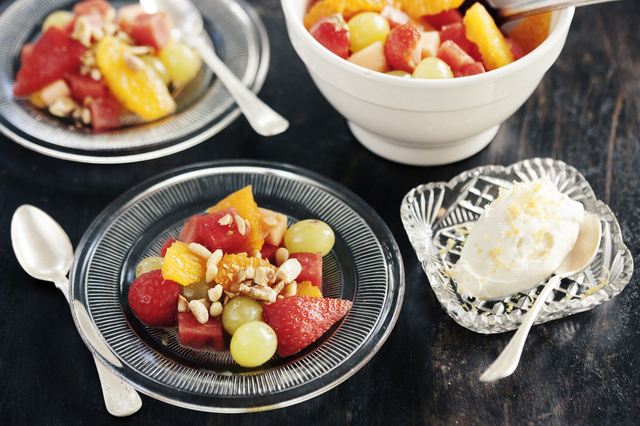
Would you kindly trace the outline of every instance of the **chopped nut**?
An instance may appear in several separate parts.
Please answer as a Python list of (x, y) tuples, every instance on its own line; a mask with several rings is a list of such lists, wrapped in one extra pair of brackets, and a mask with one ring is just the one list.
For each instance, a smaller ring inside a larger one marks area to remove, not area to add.
[(279, 281), (279, 282), (271, 288), (278, 294), (282, 291), (286, 284), (284, 281)]
[(292, 296), (296, 295), (297, 291), (297, 284), (295, 281), (285, 286), (284, 295), (286, 297)]
[(196, 318), (200, 324), (204, 324), (208, 321), (209, 317), (209, 311), (203, 300), (207, 299), (200, 299), (198, 300), (192, 300), (189, 304), (189, 308)]
[(244, 220), (245, 224), (246, 232), (249, 232), (251, 227), (249, 222), (248, 219), (246, 219)]
[(278, 248), (275, 254), (276, 265), (279, 267), (285, 262), (289, 259), (289, 253), (287, 249), (283, 247), (279, 247), (281, 248)]
[(213, 302), (217, 302), (221, 297), (223, 292), (223, 287), (219, 284), (218, 283), (215, 287), (208, 290), (208, 295), (209, 299)]
[(251, 266), (247, 266), (249, 267), (245, 267), (243, 271), (245, 275), (245, 279), (252, 280), (255, 278), (255, 269)]
[(210, 308), (209, 313), (211, 317), (217, 317), (221, 315), (223, 311), (223, 307), (221, 303), (217, 301), (213, 303), (212, 304)]
[(205, 279), (206, 283), (208, 284), (214, 281), (215, 278), (218, 274), (218, 267), (215, 265), (209, 265), (211, 266), (207, 267)]
[(209, 258), (212, 254), (207, 248), (200, 244), (191, 242), (193, 243), (188, 243), (188, 248), (192, 253), (197, 255), (203, 258), (208, 260)]
[(103, 17), (105, 23), (111, 23), (115, 20), (116, 16), (116, 12), (115, 9), (111, 8), (107, 8), (109, 9), (105, 10)]
[(301, 265), (297, 259), (289, 259), (281, 265), (276, 272), (276, 277), (278, 280), (282, 280), (288, 283), (296, 279), (301, 271)]
[(223, 253), (221, 249), (216, 249), (211, 255), (208, 259), (207, 262), (206, 266), (208, 267), (212, 265), (218, 265), (223, 256)]
[(106, 36), (112, 36), (116, 33), (117, 29), (116, 25), (115, 24), (111, 22), (107, 22), (103, 27), (104, 32)]
[(86, 108), (82, 108), (81, 112), (81, 116), (82, 122), (86, 125), (90, 124), (92, 120), (91, 112), (88, 108), (84, 107)]
[(71, 113), (76, 107), (76, 105), (71, 99), (67, 97), (62, 98), (58, 99), (49, 107), (49, 112), (53, 115), (60, 117), (65, 117)]
[(189, 312), (189, 303), (186, 298), (185, 298), (181, 295), (179, 295), (178, 306), (178, 312), (183, 312), (181, 313), (188, 312)]
[(152, 47), (148, 46), (132, 46), (129, 51), (133, 54), (139, 56), (148, 55), (152, 55), (154, 54), (154, 50)]
[[(240, 285), (244, 283), (241, 282), (233, 282), (235, 283), (231, 283), (229, 287), (229, 292), (232, 293), (238, 293), (239, 291)], [(251, 282), (245, 282), (246, 285), (251, 285)]]
[(237, 273), (240, 269), (240, 266), (236, 264), (231, 264), (231, 269), (235, 272)]
[(233, 219), (231, 215), (230, 214), (226, 214), (226, 215), (219, 219), (218, 223), (221, 225), (230, 225), (233, 221)]
[(268, 268), (264, 266), (260, 266), (255, 269), (255, 276), (254, 280), (257, 285), (266, 286), (268, 283), (268, 276), (267, 276), (269, 268)]
[(224, 291), (225, 295), (229, 297), (229, 299), (232, 299), (238, 296), (239, 294), (239, 290), (238, 292), (226, 291), (226, 290)]
[(116, 37), (122, 41), (128, 44), (133, 45), (134, 43), (133, 39), (125, 32), (123, 31), (117, 31), (116, 33)]
[(243, 218), (238, 215), (235, 215), (234, 219), (239, 232), (240, 232), (241, 235), (245, 235), (247, 231), (246, 226), (246, 224)]
[(100, 81), (102, 77), (102, 75), (99, 69), (95, 68), (93, 68), (92, 70), (91, 68), (90, 74), (91, 78), (96, 81)]
[(274, 217), (270, 216), (265, 218), (264, 217), (264, 222), (269, 226), (273, 226), (277, 225), (277, 221)]
[(91, 29), (91, 35), (94, 40), (99, 41), (103, 38), (104, 38), (104, 32), (102, 28), (96, 26), (92, 26)]
[(86, 47), (91, 48), (92, 25), (89, 21), (85, 16), (81, 16), (76, 19), (73, 30), (70, 38), (77, 40)]
[(278, 293), (272, 289), (268, 287), (258, 286), (254, 286), (250, 287), (246, 285), (242, 284), (240, 287), (240, 292), (254, 299), (258, 300), (272, 303), (276, 301), (277, 295)]
[(124, 52), (122, 56), (124, 62), (129, 69), (135, 72), (138, 72), (144, 69), (146, 65), (142, 59), (135, 55), (129, 52)]

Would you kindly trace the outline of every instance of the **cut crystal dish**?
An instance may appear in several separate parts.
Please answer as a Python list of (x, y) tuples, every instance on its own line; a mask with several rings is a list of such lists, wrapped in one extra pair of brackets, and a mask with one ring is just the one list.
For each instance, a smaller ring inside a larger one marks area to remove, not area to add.
[(528, 182), (547, 175), (561, 192), (584, 205), (586, 211), (596, 214), (600, 219), (603, 231), (600, 247), (595, 259), (587, 270), (569, 279), (564, 279), (548, 298), (535, 323), (542, 323), (591, 309), (619, 294), (628, 283), (633, 273), (633, 259), (623, 241), (618, 222), (608, 206), (598, 200), (585, 178), (572, 166), (550, 159), (534, 158), (507, 166), (483, 166), (464, 172), (450, 181), (420, 185), (408, 192), (401, 203), (401, 216), (404, 227), (431, 286), (443, 308), (457, 323), (475, 332), (488, 334), (506, 332), (517, 328), (548, 280), (527, 291), (496, 300), (485, 300), (459, 294), (456, 282), (450, 276), (450, 270), (459, 258), (465, 239), (484, 210), (484, 206), (497, 198), (500, 187), (511, 188), (514, 182)]

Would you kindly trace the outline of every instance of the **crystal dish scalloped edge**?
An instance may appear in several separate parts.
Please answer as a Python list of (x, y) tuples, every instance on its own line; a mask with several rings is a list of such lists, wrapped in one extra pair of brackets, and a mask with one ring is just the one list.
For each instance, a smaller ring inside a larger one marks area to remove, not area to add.
[(506, 332), (517, 328), (548, 280), (527, 291), (497, 300), (483, 300), (461, 295), (457, 291), (456, 282), (450, 278), (449, 270), (457, 261), (466, 236), (483, 211), (483, 207), (497, 197), (499, 187), (511, 187), (514, 181), (530, 181), (547, 175), (562, 192), (584, 205), (586, 211), (594, 213), (599, 217), (603, 230), (600, 248), (591, 266), (584, 272), (570, 279), (564, 279), (547, 300), (535, 323), (539, 324), (591, 309), (619, 294), (629, 282), (633, 271), (633, 259), (623, 240), (618, 222), (608, 206), (598, 200), (588, 182), (574, 167), (553, 159), (533, 158), (506, 167), (489, 165), (466, 171), (449, 181), (418, 185), (406, 194), (401, 205), (401, 219), (408, 236), (432, 288), (445, 311), (459, 324), (475, 332), (487, 334)]

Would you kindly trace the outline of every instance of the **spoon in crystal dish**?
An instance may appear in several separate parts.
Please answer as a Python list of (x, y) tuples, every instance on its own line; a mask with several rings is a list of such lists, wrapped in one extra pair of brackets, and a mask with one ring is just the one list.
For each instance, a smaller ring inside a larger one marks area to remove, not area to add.
[(465, 10), (478, 1), (483, 4), (489, 13), (494, 19), (498, 27), (507, 22), (533, 15), (571, 7), (578, 7), (620, 0), (466, 0), (461, 8)]
[(172, 35), (195, 49), (203, 60), (220, 79), (254, 130), (262, 136), (273, 136), (284, 132), (289, 126), (289, 122), (264, 103), (236, 77), (216, 54), (212, 47), (207, 43), (202, 35), (203, 27), (203, 19), (201, 14), (195, 6), (188, 0), (140, 0), (140, 4), (146, 13), (155, 13), (161, 10), (167, 12), (176, 27), (172, 31)]
[[(68, 302), (70, 302), (70, 290), (67, 276), (73, 261), (73, 250), (70, 240), (64, 231), (56, 221), (43, 211), (31, 205), (22, 205), (14, 213), (11, 224), (11, 239), (14, 252), (22, 268), (32, 277), (41, 280), (53, 282), (63, 293)], [(103, 365), (94, 355), (94, 359), (102, 388), (106, 407), (110, 414), (117, 417), (122, 417), (130, 415), (138, 411), (142, 404), (140, 397), (136, 391)], [(96, 338), (92, 329), (87, 325), (90, 321), (86, 310), (82, 310), (74, 303), (74, 307), (79, 323), (92, 346), (108, 359), (118, 362), (108, 348)]]
[(559, 267), (555, 270), (555, 274), (548, 282), (527, 314), (525, 319), (504, 350), (488, 369), (479, 377), (482, 382), (492, 382), (508, 376), (514, 372), (519, 362), (528, 333), (550, 293), (556, 288), (563, 278), (573, 276), (583, 271), (591, 264), (599, 249), (601, 238), (601, 224), (599, 218), (594, 214), (586, 214), (581, 225), (576, 242)]

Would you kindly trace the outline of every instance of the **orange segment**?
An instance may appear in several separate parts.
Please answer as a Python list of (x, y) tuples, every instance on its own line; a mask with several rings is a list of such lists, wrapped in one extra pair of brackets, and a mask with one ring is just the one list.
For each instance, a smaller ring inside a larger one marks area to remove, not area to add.
[(276, 267), (269, 263), (268, 260), (255, 257), (249, 257), (244, 253), (239, 254), (228, 254), (224, 255), (218, 265), (218, 273), (214, 279), (216, 283), (221, 285), (223, 289), (228, 290), (231, 284), (237, 281), (237, 273), (235, 266), (239, 269), (243, 269), (249, 266), (253, 267), (254, 269), (260, 266), (264, 266), (275, 271)]
[(322, 294), (319, 288), (313, 285), (312, 285), (310, 281), (302, 281), (304, 282), (298, 283), (297, 288), (296, 295), (312, 297), (323, 298)]
[[(321, 18), (337, 13), (341, 13), (346, 21), (356, 14), (360, 12), (370, 11), (379, 12), (387, 5), (393, 6), (397, 8), (401, 8), (402, 0), (321, 0), (314, 3), (304, 18), (304, 24), (308, 31)], [(450, 0), (441, 0), (444, 1), (452, 1)]]
[(509, 37), (515, 41), (528, 53), (529, 53), (539, 46), (547, 37), (549, 33), (552, 14), (551, 12), (526, 17), (509, 33)]
[(472, 7), (468, 9), (464, 17), (464, 22), (466, 29), (466, 37), (477, 45), (481, 53), (484, 64), (487, 70), (493, 70), (509, 64), (514, 60), (513, 55), (505, 38), (496, 25), (494, 21), (482, 4), (476, 2)]
[(444, 11), (460, 7), (464, 2), (464, 0), (400, 0), (401, 5), (401, 9), (415, 19), (419, 20), (419, 18), (425, 15), (432, 15), (440, 13)]
[(129, 54), (130, 47), (125, 43), (114, 37), (104, 37), (98, 44), (96, 50), (96, 63), (110, 90), (120, 103), (127, 109), (137, 114), (145, 120), (154, 120), (169, 114), (175, 110), (176, 104), (164, 83), (155, 71), (142, 63), (141, 68), (136, 70), (126, 64), (124, 57)]
[(263, 226), (263, 219), (258, 207), (254, 199), (251, 185), (248, 186), (229, 195), (214, 206), (207, 209), (208, 214), (223, 210), (230, 207), (234, 207), (242, 218), (248, 220), (250, 225), (250, 229), (243, 250), (249, 253), (254, 250), (261, 250), (264, 243), (264, 236), (266, 232)]
[(187, 243), (176, 241), (167, 249), (162, 266), (162, 274), (165, 279), (174, 281), (185, 286), (203, 280), (206, 275), (206, 260), (190, 251)]

